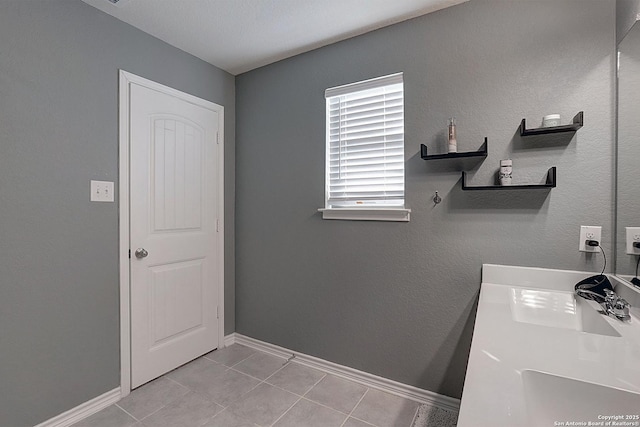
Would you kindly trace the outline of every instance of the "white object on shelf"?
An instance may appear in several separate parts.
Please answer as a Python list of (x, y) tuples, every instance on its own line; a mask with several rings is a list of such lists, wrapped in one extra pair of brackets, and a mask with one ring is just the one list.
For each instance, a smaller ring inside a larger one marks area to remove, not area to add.
[(560, 126), (561, 120), (561, 118), (559, 114), (551, 114), (543, 117), (542, 123), (542, 127), (551, 127)]
[(456, 121), (454, 117), (453, 117), (449, 119), (448, 134), (448, 152), (451, 153), (456, 153), (457, 151), (456, 125)]
[(510, 159), (500, 160), (500, 168), (499, 177), (500, 185), (505, 186), (512, 185), (512, 160)]

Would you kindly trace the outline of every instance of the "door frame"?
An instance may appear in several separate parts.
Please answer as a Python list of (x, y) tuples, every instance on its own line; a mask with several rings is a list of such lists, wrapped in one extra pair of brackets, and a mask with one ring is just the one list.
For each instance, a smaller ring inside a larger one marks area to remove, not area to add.
[(218, 274), (217, 278), (219, 286), (218, 293), (218, 339), (217, 348), (224, 348), (224, 184), (224, 107), (209, 101), (204, 100), (120, 69), (119, 74), (119, 197), (119, 279), (120, 301), (120, 383), (121, 397), (127, 396), (131, 391), (131, 342), (130, 257), (130, 201), (129, 197), (130, 175), (130, 129), (129, 111), (131, 92), (131, 84), (136, 84), (180, 99), (218, 113), (218, 134), (217, 138), (218, 156), (217, 172), (218, 176), (217, 206), (218, 234), (217, 250), (218, 256), (216, 262)]

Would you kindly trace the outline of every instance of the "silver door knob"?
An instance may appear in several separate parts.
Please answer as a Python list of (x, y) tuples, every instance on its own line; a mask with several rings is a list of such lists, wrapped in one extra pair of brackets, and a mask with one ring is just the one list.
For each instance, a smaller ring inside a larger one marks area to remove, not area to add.
[(148, 251), (143, 248), (138, 248), (135, 252), (135, 254), (136, 258), (140, 259), (144, 258), (148, 256)]

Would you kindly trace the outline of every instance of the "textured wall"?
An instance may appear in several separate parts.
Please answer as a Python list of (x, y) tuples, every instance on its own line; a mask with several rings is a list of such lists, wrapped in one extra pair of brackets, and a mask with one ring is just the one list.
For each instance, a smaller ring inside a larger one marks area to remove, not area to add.
[(638, 15), (640, 15), (640, 0), (616, 0), (616, 34), (617, 42), (620, 43), (628, 31), (633, 25), (637, 19)]
[(234, 77), (76, 0), (9, 0), (0, 2), (0, 397), (0, 426), (20, 427), (33, 425), (119, 386), (118, 203), (89, 203), (89, 179), (118, 181), (118, 68), (123, 69), (226, 106), (226, 212), (228, 229), (226, 251), (227, 330), (234, 331), (234, 244), (233, 239), (235, 108)]
[(638, 164), (640, 156), (640, 22), (633, 26), (619, 46), (620, 55), (619, 59), (618, 102), (618, 160), (617, 217), (618, 221), (617, 242), (616, 273), (627, 275), (635, 274), (636, 263), (639, 258), (626, 254), (626, 232), (625, 227), (640, 227), (640, 192)]
[[(501, 1), (475, 0), (263, 67), (237, 77), (236, 322), (239, 333), (457, 398), (461, 395), (483, 262), (582, 270), (601, 269), (601, 256), (577, 252), (579, 225), (603, 225), (603, 247), (611, 253), (612, 228), (615, 3), (596, 0), (536, 1)], [(400, 71), (404, 71), (405, 99), (406, 200), (412, 211), (410, 223), (326, 221), (316, 211), (324, 201), (325, 106), (324, 89), (330, 87)], [(515, 182), (541, 181), (550, 166), (558, 166), (558, 187), (550, 191), (461, 192), (459, 169), (447, 161), (425, 162), (419, 158), (420, 143), (426, 143), (433, 152), (443, 151), (446, 119), (454, 114), (458, 119), (458, 150), (476, 150), (486, 135), (489, 140), (489, 157), (470, 171), (471, 184), (492, 184), (500, 159), (513, 158)], [(572, 137), (521, 139), (516, 131), (523, 116), (535, 127), (545, 114), (560, 113), (566, 123), (580, 110), (585, 111), (585, 127)], [(437, 190), (444, 201), (435, 207), (431, 199)]]

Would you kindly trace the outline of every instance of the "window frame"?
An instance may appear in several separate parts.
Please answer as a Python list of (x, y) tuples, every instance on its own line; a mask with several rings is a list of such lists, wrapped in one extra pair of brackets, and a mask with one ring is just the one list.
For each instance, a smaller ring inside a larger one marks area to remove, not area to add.
[[(325, 219), (392, 221), (409, 222), (411, 210), (406, 207), (406, 162), (403, 157), (402, 205), (385, 205), (386, 199), (378, 199), (382, 204), (377, 205), (372, 204), (338, 207), (330, 205), (329, 197), (330, 193), (330, 163), (331, 149), (329, 100), (334, 97), (397, 84), (402, 84), (403, 109), (402, 118), (404, 128), (404, 83), (403, 72), (384, 76), (326, 89), (325, 94), (325, 171), (325, 207), (318, 209)], [(402, 144), (404, 158), (404, 131), (403, 129)]]

